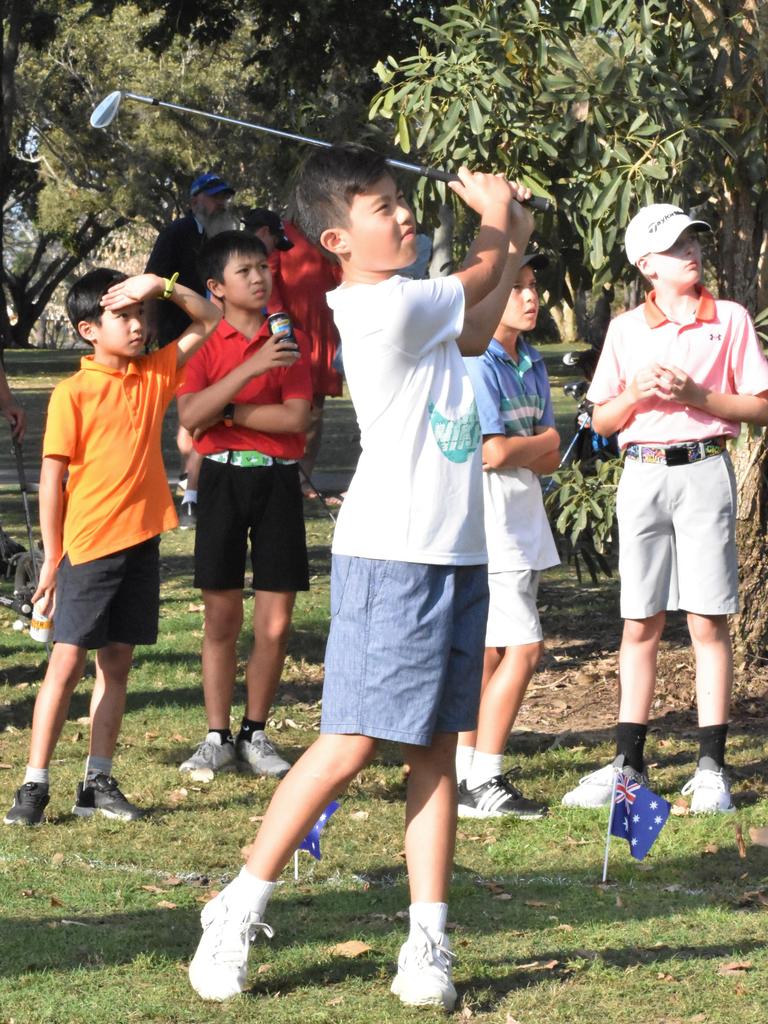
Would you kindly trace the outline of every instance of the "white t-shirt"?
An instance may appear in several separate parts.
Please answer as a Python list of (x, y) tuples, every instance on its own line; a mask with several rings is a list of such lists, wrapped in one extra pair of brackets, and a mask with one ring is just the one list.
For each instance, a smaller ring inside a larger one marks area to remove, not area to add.
[(464, 323), (464, 293), (459, 279), (452, 277), (414, 281), (398, 275), (374, 285), (357, 284), (338, 288), (326, 296), (342, 340), (345, 373), (360, 428), (362, 453), (339, 516), (332, 549), (335, 554), (442, 565), (475, 565), (487, 562), (483, 521), (480, 425), (473, 393), (456, 340)]

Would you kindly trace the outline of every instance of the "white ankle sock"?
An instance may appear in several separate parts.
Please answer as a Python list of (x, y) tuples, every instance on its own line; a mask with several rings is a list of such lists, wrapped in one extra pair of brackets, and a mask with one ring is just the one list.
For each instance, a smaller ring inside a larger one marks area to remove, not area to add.
[(503, 766), (503, 754), (492, 754), (475, 750), (472, 766), (467, 781), (468, 788), (475, 789), (501, 773)]
[(192, 489), (186, 488), (182, 500), (182, 504), (193, 503), (197, 503), (198, 493), (197, 489)]
[(426, 930), (433, 941), (438, 941), (445, 933), (448, 908), (446, 903), (413, 902), (409, 907), (410, 927), (409, 939), (413, 939), (418, 942), (423, 939), (422, 928)]
[(111, 775), (112, 767), (112, 759), (93, 756), (88, 756), (85, 769), (85, 775), (86, 781), (95, 778), (98, 774)]
[(27, 766), (24, 779), (24, 784), (32, 783), (49, 785), (49, 769), (40, 769)]
[(228, 888), (234, 889), (237, 895), (250, 910), (263, 915), (276, 883), (261, 880), (249, 872), (244, 866), (238, 875), (233, 881)]
[(465, 780), (469, 777), (471, 771), (475, 749), (473, 746), (469, 746), (457, 745), (455, 758), (457, 782), (461, 782)]

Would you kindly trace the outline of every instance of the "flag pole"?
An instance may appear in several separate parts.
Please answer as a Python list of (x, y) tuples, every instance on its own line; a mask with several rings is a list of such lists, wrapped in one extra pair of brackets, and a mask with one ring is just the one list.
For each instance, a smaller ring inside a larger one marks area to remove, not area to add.
[(609, 851), (612, 834), (612, 827), (615, 810), (615, 799), (617, 783), (619, 772), (614, 766), (613, 782), (607, 831), (605, 851), (602, 876), (602, 884), (606, 884), (607, 876), (609, 856)]

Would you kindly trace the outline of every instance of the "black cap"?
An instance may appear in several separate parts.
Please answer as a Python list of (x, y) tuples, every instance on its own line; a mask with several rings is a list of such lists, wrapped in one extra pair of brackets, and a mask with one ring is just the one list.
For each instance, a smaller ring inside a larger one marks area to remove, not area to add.
[(534, 270), (544, 270), (549, 264), (549, 259), (545, 254), (538, 252), (531, 253), (527, 253), (523, 258), (521, 262), (520, 267), (530, 266)]
[(243, 226), (249, 231), (254, 232), (263, 227), (267, 227), (275, 240), (275, 249), (282, 251), (289, 251), (294, 245), (287, 236), (281, 218), (272, 210), (265, 208), (255, 208), (248, 211), (243, 218)]

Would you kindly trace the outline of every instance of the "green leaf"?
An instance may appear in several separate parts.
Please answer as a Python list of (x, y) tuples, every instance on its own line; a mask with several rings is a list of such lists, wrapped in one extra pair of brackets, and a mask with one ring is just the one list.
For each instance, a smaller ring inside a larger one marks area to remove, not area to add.
[(398, 118), (398, 129), (397, 138), (398, 144), (405, 154), (410, 152), (410, 140), (408, 122), (404, 114), (402, 112)]
[(485, 126), (485, 121), (476, 100), (472, 98), (469, 103), (468, 109), (470, 126), (474, 134), (478, 135), (482, 134)]

